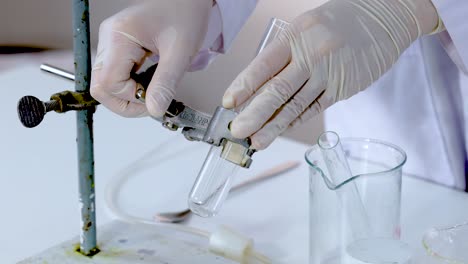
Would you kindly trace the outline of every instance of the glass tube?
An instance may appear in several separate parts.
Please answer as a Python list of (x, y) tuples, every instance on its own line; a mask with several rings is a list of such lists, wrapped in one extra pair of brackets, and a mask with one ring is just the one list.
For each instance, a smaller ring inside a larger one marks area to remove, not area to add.
[(276, 18), (272, 18), (270, 21), (266, 31), (265, 32), (263, 37), (257, 50), (256, 55), (257, 55), (273, 40), (289, 25), (289, 23), (280, 19)]
[(366, 238), (369, 236), (369, 225), (365, 209), (363, 204), (357, 187), (352, 179), (351, 171), (346, 158), (345, 153), (341, 144), (340, 139), (337, 133), (330, 131), (322, 133), (318, 139), (318, 145), (320, 149), (331, 179), (336, 185), (344, 183), (351, 180), (345, 187), (341, 188), (337, 192), (338, 195), (342, 204), (343, 213), (349, 221), (349, 225), (355, 239)]
[[(210, 217), (216, 215), (219, 211), (229, 192), (236, 174), (240, 166), (227, 160), (222, 157), (222, 151), (227, 157), (231, 150), (234, 153), (239, 150), (230, 148), (236, 148), (235, 145), (229, 143), (221, 147), (212, 146), (206, 158), (193, 187), (190, 193), (188, 203), (191, 210), (196, 214), (203, 217)], [(257, 56), (289, 23), (275, 18), (271, 20), (257, 51)], [(235, 110), (240, 111), (245, 104), (239, 108)]]
[[(266, 31), (265, 32), (263, 38), (262, 38), (257, 50), (256, 55), (257, 56), (276, 38), (277, 38), (282, 31), (286, 29), (286, 28), (290, 23), (287, 22), (283, 20), (276, 18), (272, 18), (270, 21)], [(246, 101), (242, 104), (237, 107), (236, 110), (238, 112), (242, 111), (244, 108), (248, 106), (255, 97), (257, 95), (263, 92), (265, 86), (261, 86), (255, 93), (254, 96), (252, 96)]]
[(196, 214), (203, 217), (210, 217), (216, 215), (227, 196), (231, 188), (234, 177), (240, 166), (224, 159), (221, 156), (222, 147), (212, 146), (209, 151), (190, 194), (189, 199), (189, 208)]

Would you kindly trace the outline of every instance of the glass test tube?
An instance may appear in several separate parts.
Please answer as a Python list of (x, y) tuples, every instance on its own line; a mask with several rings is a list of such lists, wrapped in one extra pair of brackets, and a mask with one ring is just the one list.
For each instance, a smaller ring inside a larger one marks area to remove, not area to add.
[(232, 185), (233, 178), (240, 166), (236, 164), (226, 160), (221, 157), (222, 147), (212, 146), (204, 162), (200, 172), (191, 192), (189, 200), (189, 208), (196, 214), (203, 217), (210, 217), (217, 214), (223, 202), (226, 198)]
[[(230, 152), (240, 151), (236, 148), (236, 144), (226, 144), (220, 147), (212, 146), (205, 160), (189, 196), (189, 208), (196, 214), (203, 217), (210, 217), (216, 215), (219, 211), (223, 203), (227, 197), (232, 185), (232, 183), (238, 171), (240, 166), (226, 159)], [(289, 23), (275, 18), (271, 20), (257, 51), (257, 56)], [(242, 107), (246, 105), (245, 103)]]

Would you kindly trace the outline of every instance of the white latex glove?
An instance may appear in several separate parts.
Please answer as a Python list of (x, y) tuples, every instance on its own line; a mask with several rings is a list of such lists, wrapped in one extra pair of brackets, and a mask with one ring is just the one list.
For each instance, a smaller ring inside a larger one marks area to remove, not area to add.
[[(213, 0), (149, 0), (128, 8), (104, 21), (100, 27), (98, 48), (91, 81), (91, 93), (94, 98), (115, 113), (128, 117), (137, 117), (149, 114), (156, 117), (160, 117), (164, 114), (175, 94), (175, 90), (180, 80), (203, 43), (207, 31)], [(135, 99), (136, 83), (130, 76), (131, 71), (138, 69), (147, 57), (159, 54), (159, 64), (146, 93), (146, 106)]]
[[(346, 99), (371, 85), (393, 65), (405, 49), (420, 36), (431, 32), (438, 24), (437, 12), (429, 0), (331, 0), (325, 4), (298, 17), (292, 23), (279, 37), (269, 44), (233, 82), (224, 95), (223, 106), (227, 108), (237, 107), (252, 97), (256, 96), (230, 125), (233, 136), (240, 138), (251, 137), (253, 149), (264, 149), (279, 135), (288, 128), (304, 122), (339, 100)], [(261, 88), (261, 92), (254, 94)]]

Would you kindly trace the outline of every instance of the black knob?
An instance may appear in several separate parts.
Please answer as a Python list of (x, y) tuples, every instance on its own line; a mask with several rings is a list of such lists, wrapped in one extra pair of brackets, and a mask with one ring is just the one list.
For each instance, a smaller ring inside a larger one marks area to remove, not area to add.
[(131, 78), (135, 80), (135, 82), (140, 83), (145, 89), (146, 90), (150, 83), (155, 72), (157, 68), (158, 64), (154, 64), (143, 72), (139, 73), (138, 74), (133, 72), (130, 74)]
[(21, 122), (25, 127), (32, 128), (40, 124), (42, 121), (46, 113), (59, 107), (59, 103), (57, 101), (53, 100), (45, 103), (33, 96), (24, 96), (19, 100), (17, 109), (19, 118)]

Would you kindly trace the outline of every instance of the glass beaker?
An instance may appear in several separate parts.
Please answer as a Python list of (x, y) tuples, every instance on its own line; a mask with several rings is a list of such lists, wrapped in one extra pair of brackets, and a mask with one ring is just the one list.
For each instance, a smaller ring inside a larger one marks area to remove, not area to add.
[[(192, 212), (202, 217), (211, 217), (217, 214), (228, 195), (232, 185), (233, 180), (240, 166), (226, 160), (222, 153), (229, 153), (229, 151), (238, 151), (235, 147), (236, 144), (228, 144), (221, 146), (212, 146), (208, 154), (189, 195), (188, 204)], [(270, 22), (257, 50), (257, 55), (289, 24), (279, 19), (274, 18)], [(250, 101), (249, 99), (246, 103), (236, 109), (237, 112), (241, 111)], [(227, 148), (225, 152), (223, 148)]]
[[(382, 141), (370, 139), (354, 139), (350, 138), (341, 140), (341, 145), (351, 173), (347, 179), (330, 175), (319, 145), (314, 146), (306, 152), (305, 159), (309, 165), (310, 175), (310, 206), (309, 210), (310, 232), (309, 246), (310, 262), (315, 264), (388, 263), (409, 263), (411, 256), (409, 249), (400, 239), (400, 209), (402, 168), (406, 161), (406, 153), (397, 146)], [(364, 235), (353, 230), (352, 220), (349, 216), (354, 214), (347, 210), (354, 210), (357, 206), (346, 206), (339, 193), (349, 192), (351, 188), (357, 189), (358, 200), (363, 206), (368, 227)]]

